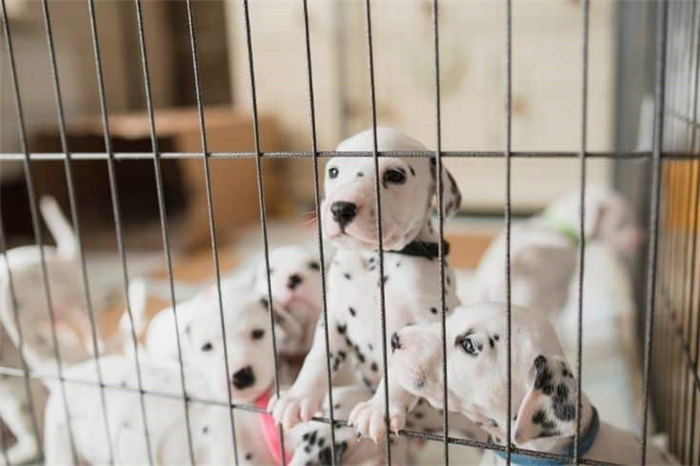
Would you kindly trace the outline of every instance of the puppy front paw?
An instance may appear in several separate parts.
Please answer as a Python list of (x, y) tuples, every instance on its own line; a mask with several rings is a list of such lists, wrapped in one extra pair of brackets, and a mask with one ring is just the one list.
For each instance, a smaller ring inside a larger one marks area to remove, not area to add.
[[(373, 398), (369, 400), (359, 403), (351, 412), (348, 419), (348, 423), (353, 426), (359, 437), (368, 437), (377, 442), (383, 440), (386, 434), (385, 410), (384, 401)], [(389, 428), (392, 432), (396, 433), (405, 426), (406, 419), (405, 410), (397, 406), (389, 405)]]
[(268, 404), (267, 411), (271, 414), (277, 425), (282, 425), (284, 429), (290, 429), (302, 422), (307, 422), (311, 420), (316, 413), (320, 411), (323, 400), (322, 396), (308, 394), (302, 395), (294, 393), (292, 389), (285, 392), (281, 392), (279, 397), (273, 396)]

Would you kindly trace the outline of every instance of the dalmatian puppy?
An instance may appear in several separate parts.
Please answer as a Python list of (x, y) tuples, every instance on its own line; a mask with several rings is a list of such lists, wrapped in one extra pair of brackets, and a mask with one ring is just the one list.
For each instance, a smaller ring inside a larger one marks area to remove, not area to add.
[[(503, 446), (506, 438), (506, 423), (511, 422), (512, 442), (520, 448), (571, 456), (573, 449), (577, 385), (553, 327), (543, 313), (515, 306), (512, 310), (512, 411), (506, 419), (507, 375), (506, 311), (504, 305), (488, 303), (455, 309), (447, 323), (448, 373), (448, 409), (459, 412), (480, 425), (489, 433), (491, 442)], [(441, 330), (438, 324), (422, 324), (404, 328), (395, 335), (391, 368), (396, 381), (390, 396), (392, 429), (401, 429), (410, 410), (420, 397), (435, 406), (443, 405), (443, 380), (439, 362), (442, 352)], [(581, 393), (580, 452), (583, 458), (620, 464), (638, 464), (641, 447), (638, 438), (603, 421), (589, 399)], [(383, 412), (369, 402), (362, 402), (354, 409), (349, 418), (360, 434), (374, 438), (381, 438), (384, 429)], [(672, 461), (650, 445), (647, 454), (647, 464), (666, 464)], [(482, 459), (482, 464), (505, 464), (504, 452), (488, 451)], [(512, 464), (531, 464), (524, 455), (512, 455)]]
[[(20, 330), (22, 334), (24, 359), (31, 370), (54, 374), (57, 368), (52, 337), (49, 312), (53, 313), (56, 325), (55, 329), (62, 361), (68, 364), (89, 359), (92, 355), (90, 332), (85, 306), (85, 299), (77, 257), (77, 243), (71, 227), (54, 198), (41, 198), (40, 209), (47, 226), (56, 241), (56, 247), (43, 246), (51, 296), (52, 310), (47, 309), (47, 298), (43, 280), (39, 246), (25, 246), (12, 249), (0, 257), (0, 352), (0, 366), (23, 369), (20, 351)], [(32, 401), (37, 418), (36, 423), (40, 432), (42, 423), (41, 414), (47, 395), (45, 388), (35, 379), (31, 381), (31, 400), (23, 378), (0, 374), (0, 418), (16, 439), (16, 443), (0, 456), (0, 464), (6, 461), (12, 464), (26, 462), (39, 456), (39, 442), (34, 433), (31, 411)], [(96, 311), (100, 309), (101, 296), (98, 289), (94, 292), (93, 306)]]
[[(562, 310), (569, 296), (569, 286), (576, 271), (579, 240), (579, 193), (575, 192), (555, 201), (540, 214), (526, 221), (511, 226), (511, 290), (513, 303), (544, 312), (551, 317), (555, 316)], [(590, 187), (586, 193), (586, 212), (584, 228), (584, 235), (587, 241), (601, 241), (620, 257), (629, 258), (642, 241), (642, 234), (633, 217), (631, 208), (625, 199), (614, 191), (600, 187)], [(501, 233), (493, 242), (483, 257), (476, 272), (474, 289), (470, 297), (470, 302), (505, 302), (505, 233)]]
[[(309, 249), (299, 246), (287, 246), (271, 250), (269, 257), (271, 290), (276, 321), (284, 331), (285, 339), (277, 338), (279, 354), (284, 357), (297, 357), (305, 355), (309, 349), (318, 317), (321, 310), (321, 284), (319, 259)], [(177, 344), (172, 306), (163, 309), (148, 323), (146, 315), (148, 285), (145, 279), (140, 278), (131, 281), (129, 291), (135, 330), (137, 335), (146, 331), (145, 348), (155, 355), (177, 360)], [(261, 303), (267, 305), (268, 288), (265, 265), (261, 258), (254, 271), (243, 270), (223, 278), (221, 285), (225, 313), (230, 303), (236, 301), (236, 293), (244, 293), (253, 287), (259, 294)], [(215, 284), (208, 287), (176, 305), (179, 322), (185, 322), (197, 317), (203, 306), (219, 307), (218, 294)], [(126, 345), (125, 352), (131, 352), (131, 321), (125, 312), (120, 323)], [(218, 325), (219, 319), (208, 324)], [(184, 326), (180, 324), (180, 331), (184, 330)]]
[(287, 246), (274, 249), (269, 253), (269, 278), (266, 273), (265, 262), (261, 261), (256, 270), (255, 287), (262, 296), (267, 296), (269, 279), (272, 298), (276, 305), (276, 320), (287, 333), (287, 338), (279, 347), (280, 355), (293, 357), (306, 355), (310, 349), (317, 321), (322, 309), (322, 299), (320, 263), (318, 256), (303, 246)]
[[(218, 310), (205, 305), (184, 335), (183, 344), (190, 362), (185, 367), (187, 394), (192, 400), (188, 407), (195, 464), (231, 464), (235, 462), (228, 404), (228, 390), (234, 403), (263, 408), (268, 403), (274, 380), (274, 364), (270, 354), (272, 345), (267, 307), (260, 304), (259, 295), (249, 290), (247, 295), (241, 295), (227, 307), (229, 319), (224, 336), (218, 327), (196, 323), (218, 320)], [(109, 440), (112, 446), (114, 465), (147, 464), (149, 460), (133, 357), (112, 356), (100, 360), (106, 378), (109, 438), (104, 425), (93, 361), (73, 366), (66, 374), (67, 379), (85, 381), (90, 383), (66, 383), (66, 388), (74, 443), (78, 458), (72, 457), (68, 427), (58, 390), (52, 390), (46, 409), (45, 451), (47, 464), (105, 464), (109, 462)], [(190, 457), (180, 381), (180, 368), (166, 361), (159, 361), (146, 354), (141, 362), (150, 445), (154, 464), (181, 464)], [(281, 465), (280, 438), (270, 416), (263, 411), (236, 410), (235, 424), (239, 463), (245, 465)], [(330, 434), (327, 428), (309, 424), (284, 435), (290, 465), (330, 464)], [(382, 447), (368, 441), (356, 442), (354, 432), (348, 427), (337, 430), (336, 454), (343, 464), (381, 464)], [(367, 398), (368, 394), (353, 388), (335, 393), (340, 410), (347, 412), (357, 402)], [(227, 366), (224, 356), (224, 342), (229, 349)]]
[[(407, 324), (418, 322), (437, 322), (441, 320), (438, 254), (438, 235), (430, 220), (431, 208), (436, 186), (435, 164), (427, 158), (380, 157), (379, 161), (384, 259), (384, 277), (379, 276), (375, 201), (374, 162), (370, 157), (338, 157), (330, 160), (326, 166), (325, 195), (321, 210), (322, 232), (338, 249), (328, 271), (328, 309), (329, 359), (333, 378), (350, 361), (354, 363), (358, 379), (371, 390), (383, 393), (380, 383), (383, 374), (382, 341), (379, 288), (383, 286), (385, 291), (387, 338)], [(326, 373), (326, 354), (324, 328), (321, 324), (317, 329), (312, 347), (294, 384), (271, 401), (268, 408), (277, 422), (288, 428), (309, 420), (319, 410), (327, 392)], [(377, 144), (380, 151), (425, 151), (424, 145), (397, 131), (389, 128), (377, 128)], [(444, 194), (443, 199), (444, 217), (450, 216), (460, 206), (460, 193), (452, 177), (445, 170), (442, 175)], [(372, 131), (364, 131), (339, 144), (338, 151), (371, 151), (373, 146)], [(453, 270), (445, 263), (446, 308), (451, 309), (457, 305)], [(436, 410), (429, 410), (433, 414), (415, 420), (416, 426), (428, 430), (442, 428), (442, 417)], [(469, 435), (478, 435), (474, 430), (467, 429)], [(443, 250), (448, 253), (449, 249), (446, 243)]]

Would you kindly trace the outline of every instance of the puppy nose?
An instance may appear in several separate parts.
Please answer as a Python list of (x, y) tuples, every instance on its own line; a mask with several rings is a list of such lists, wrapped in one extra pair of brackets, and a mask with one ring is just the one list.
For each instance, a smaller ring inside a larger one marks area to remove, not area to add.
[(398, 333), (394, 332), (391, 337), (391, 345), (392, 353), (396, 350), (401, 348), (401, 345)]
[(334, 220), (342, 227), (346, 226), (349, 223), (354, 219), (357, 213), (357, 205), (351, 202), (341, 201), (335, 201), (331, 206), (331, 212)]
[(251, 366), (247, 366), (237, 371), (233, 376), (233, 384), (235, 388), (241, 390), (247, 388), (251, 386), (255, 383), (255, 376), (253, 370)]
[(287, 286), (290, 290), (294, 290), (303, 281), (301, 276), (297, 274), (294, 274), (289, 277), (287, 284)]

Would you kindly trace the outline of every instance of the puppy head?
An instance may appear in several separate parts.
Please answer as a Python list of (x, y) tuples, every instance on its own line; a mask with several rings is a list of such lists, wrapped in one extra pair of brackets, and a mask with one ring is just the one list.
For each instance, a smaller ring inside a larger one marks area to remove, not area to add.
[[(629, 257), (634, 253), (643, 240), (643, 233), (635, 220), (633, 211), (625, 198), (615, 191), (601, 187), (591, 187), (586, 189), (585, 203), (586, 213), (584, 221), (584, 233), (586, 238), (599, 240), (611, 247), (619, 254), (624, 257)], [(553, 203), (549, 208), (559, 217), (566, 221), (577, 229), (579, 224), (579, 210), (580, 194), (576, 192), (566, 196)]]
[[(273, 300), (292, 314), (303, 314), (303, 316), (316, 317), (320, 314), (322, 297), (321, 288), (320, 265), (318, 257), (307, 248), (296, 246), (289, 246), (271, 250), (269, 257), (269, 279)], [(265, 264), (262, 260), (256, 271), (255, 288), (262, 296), (266, 296), (268, 292), (266, 270)]]
[[(189, 361), (197, 370), (201, 370), (210, 383), (218, 392), (226, 393), (227, 388), (231, 392), (233, 399), (238, 402), (249, 402), (265, 394), (272, 384), (274, 376), (274, 366), (272, 356), (272, 339), (270, 329), (267, 300), (251, 290), (236, 290), (232, 293), (228, 288), (223, 295), (225, 328), (222, 334), (218, 300), (212, 297), (201, 302), (201, 311), (184, 323), (183, 332)], [(282, 329), (275, 328), (276, 335), (280, 338), (284, 337)], [(224, 341), (228, 352), (228, 365), (225, 364)]]
[[(325, 196), (321, 211), (321, 218), (324, 235), (340, 247), (373, 250), (378, 247), (376, 222), (375, 179), (374, 159), (370, 157), (335, 157), (326, 164), (325, 187)], [(379, 180), (381, 204), (383, 247), (388, 250), (401, 249), (417, 236), (429, 215), (436, 184), (434, 159), (417, 158), (380, 157), (379, 162)], [(425, 147), (417, 141), (393, 129), (379, 127), (377, 131), (377, 147), (379, 151), (426, 151)], [(446, 217), (456, 211), (461, 201), (461, 196), (452, 176), (443, 168), (442, 178), (443, 192), (443, 209)], [(366, 130), (340, 143), (337, 151), (373, 151), (373, 135), (371, 130)]]
[[(487, 431), (498, 442), (502, 442), (506, 434), (506, 422), (512, 422), (511, 430), (515, 442), (520, 445), (539, 438), (573, 435), (572, 406), (576, 399), (576, 384), (566, 363), (556, 335), (550, 323), (541, 313), (514, 306), (512, 314), (512, 416), (506, 420), (507, 394), (507, 363), (506, 312), (503, 304), (479, 304), (473, 306), (456, 308), (448, 319), (446, 340), (448, 369), (448, 409), (462, 412)], [(396, 369), (398, 382), (408, 391), (427, 400), (436, 407), (441, 407), (443, 398), (441, 357), (442, 353), (441, 328), (439, 324), (404, 327), (394, 338), (392, 364)], [(583, 397), (584, 419), (590, 408)]]

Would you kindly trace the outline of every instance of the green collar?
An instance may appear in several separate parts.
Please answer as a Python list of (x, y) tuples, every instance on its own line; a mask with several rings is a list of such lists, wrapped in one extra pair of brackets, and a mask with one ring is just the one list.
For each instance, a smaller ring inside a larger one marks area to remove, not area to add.
[(580, 238), (578, 229), (565, 220), (558, 216), (553, 212), (548, 209), (543, 212), (544, 218), (554, 230), (561, 234), (570, 240), (574, 245), (578, 245), (580, 242)]

